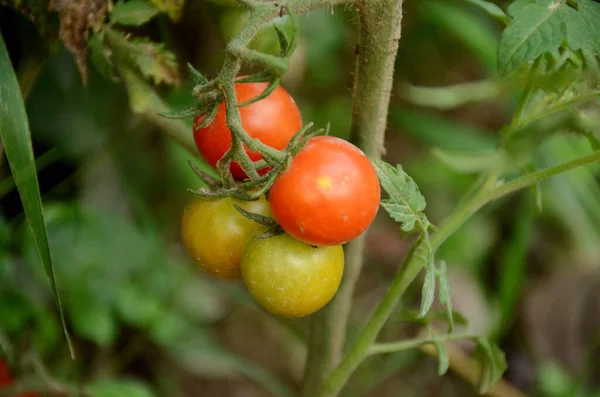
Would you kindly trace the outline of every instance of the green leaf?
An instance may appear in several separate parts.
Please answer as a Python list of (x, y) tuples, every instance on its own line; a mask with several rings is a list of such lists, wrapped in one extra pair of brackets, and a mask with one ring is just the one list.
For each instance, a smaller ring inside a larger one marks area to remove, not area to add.
[(158, 9), (167, 13), (172, 20), (177, 21), (180, 19), (182, 10), (185, 4), (185, 0), (150, 0)]
[(467, 2), (476, 6), (482, 9), (487, 13), (498, 20), (504, 22), (502, 23), (508, 24), (510, 20), (504, 11), (497, 5), (489, 1), (483, 0), (466, 0)]
[(93, 342), (102, 347), (106, 347), (113, 343), (117, 335), (118, 326), (110, 307), (103, 305), (99, 302), (91, 299), (81, 297), (78, 299), (72, 299), (66, 303), (69, 310), (69, 316), (73, 325), (73, 329), (76, 334)]
[(511, 236), (507, 244), (502, 251), (503, 254), (501, 259), (500, 272), (498, 279), (498, 299), (500, 306), (501, 316), (500, 327), (504, 330), (509, 327), (514, 314), (525, 278), (528, 253), (533, 229), (533, 225), (535, 218), (535, 213), (533, 204), (528, 201), (522, 204), (523, 208), (518, 211)]
[(421, 305), (419, 315), (418, 317), (422, 318), (428, 313), (432, 306), (435, 298), (436, 280), (436, 274), (434, 261), (432, 255), (431, 259), (425, 268), (425, 278), (422, 289)]
[(106, 39), (113, 51), (118, 63), (123, 62), (139, 71), (147, 79), (152, 79), (155, 84), (163, 83), (174, 84), (179, 81), (179, 73), (175, 55), (164, 48), (164, 44), (152, 42), (147, 37), (138, 37), (128, 40), (124, 34), (113, 29), (105, 28), (104, 30)]
[(383, 188), (389, 194), (389, 199), (382, 200), (381, 204), (394, 220), (402, 224), (401, 229), (406, 232), (414, 230), (416, 226), (421, 232), (426, 232), (430, 224), (423, 212), (426, 207), (426, 202), (418, 187), (412, 178), (404, 172), (400, 164), (395, 168), (389, 164), (381, 160), (371, 157), (371, 161), (375, 168)]
[(105, 46), (103, 36), (100, 34), (92, 34), (88, 41), (88, 45), (90, 50), (90, 58), (93, 64), (103, 77), (109, 80), (117, 80), (111, 58), (111, 50)]
[(581, 48), (596, 53), (600, 53), (600, 25), (597, 23), (600, 18), (600, 4), (592, 0), (577, 0), (578, 6), (578, 18), (573, 18), (569, 26), (569, 47), (574, 50)]
[(59, 312), (65, 336), (71, 355), (74, 359), (75, 354), (67, 328), (63, 310), (57, 288), (42, 210), (40, 192), (37, 177), (29, 128), (25, 107), (16, 76), (13, 70), (3, 38), (0, 33), (0, 83), (0, 135), (6, 156), (23, 205), (24, 211), (35, 240), (37, 251), (42, 263)]
[(514, 160), (507, 155), (504, 150), (491, 150), (479, 152), (459, 152), (439, 149), (435, 148), (432, 152), (436, 158), (450, 168), (463, 173), (477, 173), (493, 169), (510, 170), (515, 168)]
[(451, 299), (450, 286), (447, 275), (447, 268), (445, 260), (441, 260), (439, 267), (436, 272), (437, 280), (438, 278), (439, 298), (440, 304), (445, 307), (446, 311), (446, 319), (450, 327), (450, 332), (453, 332), (455, 326)]
[(459, 3), (452, 2), (441, 0), (429, 0), (429, 1), (417, 3), (424, 9), (422, 13), (424, 17), (433, 19), (436, 23), (461, 41), (466, 47), (470, 49), (476, 58), (489, 70), (495, 74), (497, 63), (497, 54), (498, 40), (496, 36), (495, 31), (491, 29), (488, 23), (463, 6)]
[[(463, 123), (458, 123), (452, 120), (443, 118), (432, 112), (423, 112), (413, 110), (409, 111), (399, 108), (395, 108), (390, 113), (391, 121), (398, 129), (414, 137), (428, 146), (432, 146), (447, 150), (460, 151), (473, 151), (492, 150), (496, 145), (496, 141), (495, 137), (489, 134), (484, 130), (477, 129)], [(428, 96), (433, 95), (429, 91)]]
[(567, 35), (567, 27), (566, 20), (576, 14), (575, 10), (561, 1), (545, 0), (517, 0), (509, 7), (508, 12), (513, 18), (510, 24), (502, 33), (498, 51), (498, 67), (500, 75), (506, 75), (535, 59), (546, 52), (556, 50)]
[(95, 397), (155, 397), (154, 392), (146, 385), (138, 381), (121, 379), (101, 379), (95, 381), (88, 386), (88, 391)]
[(137, 26), (142, 25), (154, 18), (160, 11), (159, 9), (155, 7), (152, 3), (145, 0), (130, 0), (126, 2), (119, 0), (115, 5), (111, 14), (110, 17), (111, 22), (122, 25)]
[(448, 371), (449, 367), (449, 359), (446, 347), (442, 342), (438, 341), (434, 343), (438, 353), (438, 376), (442, 376)]
[(502, 377), (507, 367), (504, 354), (497, 346), (493, 345), (485, 338), (479, 337), (481, 338), (477, 338), (477, 346), (475, 354), (480, 363), (481, 367), (477, 386), (480, 393), (483, 394), (487, 393)]
[(116, 301), (116, 308), (123, 321), (128, 324), (142, 328), (150, 325), (153, 321), (158, 320), (161, 309), (161, 302), (153, 295), (142, 291), (134, 283), (121, 287), (117, 294)]

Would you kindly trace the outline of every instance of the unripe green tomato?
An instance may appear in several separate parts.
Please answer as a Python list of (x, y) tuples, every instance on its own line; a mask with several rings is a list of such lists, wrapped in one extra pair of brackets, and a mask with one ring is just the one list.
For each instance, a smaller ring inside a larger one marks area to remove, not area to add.
[(246, 218), (234, 208), (234, 204), (250, 212), (266, 216), (270, 215), (269, 204), (263, 196), (258, 201), (242, 201), (230, 198), (214, 199), (206, 199), (195, 197), (186, 206), (182, 217), (181, 232), (183, 243), (190, 257), (205, 271), (215, 277), (222, 279), (241, 279), (240, 263), (244, 246), (251, 235), (261, 228), (259, 224)]
[(322, 247), (315, 247), (297, 240), (286, 233), (265, 239), (251, 238), (246, 245), (241, 262), (242, 277), (247, 288), (258, 303), (272, 313), (286, 317), (302, 317), (317, 311), (326, 305), (335, 294), (341, 281), (344, 267), (344, 253), (341, 245)]

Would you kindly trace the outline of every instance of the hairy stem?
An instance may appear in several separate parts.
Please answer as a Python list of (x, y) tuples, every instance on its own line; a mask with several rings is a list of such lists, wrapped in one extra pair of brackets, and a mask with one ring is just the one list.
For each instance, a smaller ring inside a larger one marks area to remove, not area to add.
[[(351, 140), (369, 156), (380, 158), (383, 153), (389, 103), (393, 82), (394, 64), (401, 32), (402, 0), (369, 1), (365, 0), (356, 3), (360, 20), (359, 42), (357, 48), (356, 73), (354, 87)], [(322, 323), (313, 327), (311, 350), (308, 356), (303, 393), (304, 396), (315, 396), (320, 387), (323, 376), (339, 363), (343, 353), (347, 325), (356, 283), (362, 269), (365, 240), (364, 234), (346, 245), (346, 263), (343, 281), (334, 299), (317, 321)]]
[(372, 345), (367, 354), (381, 354), (402, 351), (419, 347), (423, 345), (455, 340), (461, 340), (474, 339), (478, 336), (464, 333), (455, 333), (457, 334), (436, 335), (434, 336), (389, 343), (381, 343)]
[[(368, 354), (380, 331), (397, 303), (408, 287), (414, 280), (426, 262), (418, 254), (419, 246), (415, 246), (403, 262), (394, 280), (367, 323), (354, 344), (334, 371), (326, 378), (323, 392), (319, 396), (328, 397), (337, 395), (353, 372)], [(461, 206), (448, 217), (431, 239), (431, 247), (436, 250), (462, 225), (483, 206), (490, 202), (555, 175), (593, 162), (600, 161), (600, 150), (592, 154), (529, 174), (503, 184), (495, 185), (496, 173), (492, 173), (486, 182), (481, 185), (479, 190), (474, 194)]]

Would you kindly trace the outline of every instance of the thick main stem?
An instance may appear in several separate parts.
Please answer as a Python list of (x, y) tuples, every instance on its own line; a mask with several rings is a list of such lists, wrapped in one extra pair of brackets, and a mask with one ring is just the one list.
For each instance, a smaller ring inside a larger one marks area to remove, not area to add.
[[(354, 89), (351, 140), (369, 156), (380, 158), (383, 153), (389, 103), (393, 82), (394, 65), (401, 32), (402, 0), (391, 0), (377, 1), (363, 0), (356, 3), (360, 19), (359, 42), (357, 48), (356, 73)], [(355, 287), (362, 268), (365, 242), (364, 235), (346, 245), (346, 262), (344, 276), (341, 286), (334, 299), (321, 315), (313, 321), (319, 321), (312, 327), (311, 344), (306, 367), (303, 396), (316, 396), (325, 375), (338, 364), (343, 353), (347, 325)]]

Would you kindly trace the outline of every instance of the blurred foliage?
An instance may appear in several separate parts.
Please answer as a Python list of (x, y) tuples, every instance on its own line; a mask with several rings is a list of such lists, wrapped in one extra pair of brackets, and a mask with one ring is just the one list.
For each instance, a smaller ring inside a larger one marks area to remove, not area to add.
[[(73, 40), (88, 37), (87, 48), (77, 50), (79, 61), (58, 42), (61, 18), (33, 1), (0, 1), (0, 27), (22, 86), (32, 85), (26, 100), (56, 275), (80, 358), (72, 363), (62, 343), (60, 326), (5, 158), (0, 171), (0, 327), (17, 356), (13, 368), (24, 377), (33, 371), (21, 358), (31, 355), (38, 357), (53, 377), (68, 384), (86, 384), (93, 396), (174, 396), (285, 395), (300, 383), (307, 320), (284, 322), (259, 311), (240, 288), (210, 280), (193, 267), (180, 246), (178, 228), (187, 188), (196, 188), (199, 182), (186, 164), (194, 156), (164, 134), (149, 112), (189, 107), (191, 82), (182, 65), (188, 62), (210, 77), (218, 71), (224, 45), (240, 28), (248, 14), (233, 1), (115, 1), (102, 26), (79, 26)], [(532, 338), (560, 345), (561, 335), (533, 335), (525, 325), (523, 307), (532, 289), (557, 271), (600, 270), (600, 166), (594, 165), (542, 182), (537, 193), (530, 189), (484, 208), (444, 244), (437, 256), (447, 261), (455, 309), (463, 313), (474, 329), (483, 329), (505, 349), (510, 366), (508, 378), (523, 389), (544, 397), (600, 396), (600, 379), (593, 375), (598, 362), (576, 367), (530, 351)], [(427, 216), (437, 225), (464, 195), (476, 176), (458, 171), (439, 153), (467, 155), (495, 149), (523, 91), (517, 75), (498, 81), (496, 66), (503, 24), (471, 1), (407, 0), (389, 119), (386, 161), (400, 163), (419, 186), (427, 202)], [(314, 10), (301, 18), (302, 36), (282, 84), (299, 103), (304, 119), (322, 127), (330, 121), (332, 134), (348, 138), (352, 115), (351, 93), (357, 19), (353, 9)], [(411, 395), (468, 396), (476, 392), (453, 376), (438, 377), (430, 359), (408, 352), (372, 357), (362, 365), (350, 385), (347, 395), (396, 395), (399, 388)], [(408, 249), (383, 217), (372, 227), (368, 260), (356, 299), (355, 321), (359, 326)], [(534, 144), (533, 167), (542, 167), (578, 157), (593, 150), (585, 135), (563, 134), (544, 139), (542, 145)], [(474, 102), (472, 90), (439, 91), (441, 100), (426, 101), (439, 88), (468, 82), (494, 82), (490, 96)], [(252, 48), (271, 53), (279, 51), (274, 27), (266, 26), (252, 42)], [(397, 322), (388, 325), (382, 337), (391, 340), (411, 333), (415, 326)], [(415, 104), (404, 88), (412, 85), (433, 89)], [(417, 308), (421, 297), (414, 291), (404, 307)], [(581, 348), (597, 348), (593, 340), (581, 339)], [(87, 82), (81, 80), (82, 58), (86, 60)], [(548, 313), (554, 323), (565, 321), (559, 313)], [(598, 329), (593, 315), (582, 326)], [(288, 30), (288, 17), (273, 22)], [(509, 2), (496, 2), (505, 11)], [(188, 119), (178, 126), (190, 128)], [(593, 110), (585, 115), (596, 120)], [(474, 168), (472, 156), (466, 166)]]

